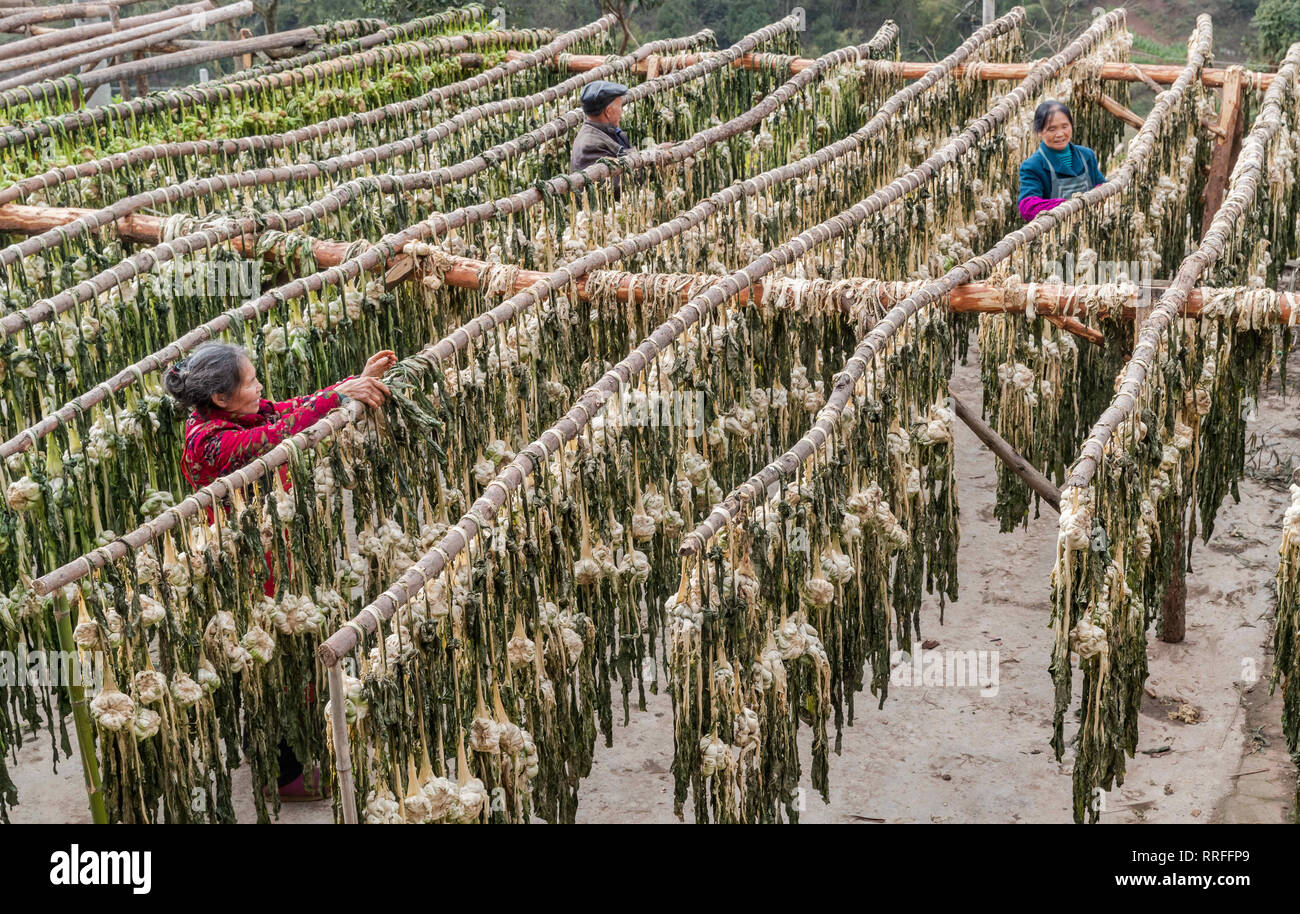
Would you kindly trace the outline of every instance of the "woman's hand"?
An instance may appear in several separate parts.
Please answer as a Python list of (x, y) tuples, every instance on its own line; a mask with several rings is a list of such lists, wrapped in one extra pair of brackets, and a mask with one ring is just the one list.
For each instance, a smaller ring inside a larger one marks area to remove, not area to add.
[(367, 361), (359, 377), (379, 379), (396, 364), (397, 360), (395, 353), (390, 350), (383, 350), (371, 356)]
[[(390, 395), (390, 391), (377, 377), (369, 376), (361, 376), (343, 381), (333, 388), (339, 393), (357, 400), (370, 407), (379, 407)], [(383, 353), (372, 358), (366, 365), (369, 370), (370, 364)]]

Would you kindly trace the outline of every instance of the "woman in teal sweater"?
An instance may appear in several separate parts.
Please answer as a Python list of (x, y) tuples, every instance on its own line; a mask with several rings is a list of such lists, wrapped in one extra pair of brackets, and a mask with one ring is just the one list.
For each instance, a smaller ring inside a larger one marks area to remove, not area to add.
[(1089, 148), (1071, 143), (1074, 122), (1069, 108), (1064, 102), (1049, 100), (1040, 104), (1035, 111), (1034, 128), (1040, 139), (1040, 144), (1034, 153), (1021, 164), (1019, 171), (1019, 212), (1027, 222), (1040, 213), (1053, 208), (1075, 194), (1082, 193), (1106, 181), (1099, 168), (1095, 153)]

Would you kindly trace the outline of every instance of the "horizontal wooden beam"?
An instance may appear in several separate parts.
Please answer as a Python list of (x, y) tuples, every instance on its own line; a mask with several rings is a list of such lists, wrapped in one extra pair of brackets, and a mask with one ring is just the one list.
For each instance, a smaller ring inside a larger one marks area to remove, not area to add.
[[(1033, 285), (1034, 311), (1070, 332), (1097, 343), (1101, 334), (1076, 320), (1089, 314), (1088, 302), (1096, 298), (1099, 291), (1112, 286), (1076, 286), (1043, 283)], [(1028, 283), (1013, 289), (998, 283), (968, 283), (955, 287), (948, 296), (948, 308), (954, 313), (1025, 313)], [(0, 206), (0, 232), (27, 235), (41, 234), (96, 211), (88, 209), (11, 203)], [(135, 213), (117, 221), (116, 228), (122, 240), (144, 244), (156, 244), (162, 239), (164, 217)], [(442, 278), (447, 284), (462, 288), (479, 288), (478, 275), (491, 265), (483, 261), (453, 257), (451, 266)], [(346, 260), (352, 243), (317, 239), (313, 243), (313, 255), (320, 268), (335, 267)], [(1131, 322), (1152, 306), (1153, 302), (1143, 303), (1141, 297), (1158, 298), (1161, 291), (1157, 283), (1144, 290), (1135, 287), (1114, 316)], [(410, 278), (414, 271), (413, 259), (403, 254), (391, 260), (384, 280), (391, 286)], [(640, 274), (629, 274), (615, 293), (622, 300), (643, 301), (648, 284), (640, 281)], [(892, 282), (882, 286), (882, 301), (891, 305), (922, 286), (921, 282)], [(1279, 292), (1279, 321), (1289, 323), (1300, 305), (1300, 292)], [(1205, 297), (1220, 290), (1192, 289), (1183, 315), (1196, 318), (1201, 313)], [(516, 275), (511, 294), (525, 290), (548, 274), (540, 271), (520, 269)], [(241, 254), (256, 248), (252, 235), (231, 240), (232, 247)], [(739, 291), (735, 299), (744, 303), (753, 293), (761, 300), (763, 283)], [(580, 299), (587, 299), (585, 278), (579, 278), (574, 285)], [(1109, 315), (1111, 310), (1104, 305), (1097, 313)], [(683, 292), (683, 301), (691, 293)]]
[[(1184, 69), (1184, 65), (1155, 65), (1111, 62), (1101, 64), (1100, 78), (1104, 80), (1136, 82), (1152, 81), (1162, 85), (1173, 85)], [(1003, 63), (982, 62), (954, 67), (951, 72), (954, 77), (964, 76), (987, 80), (1020, 81), (1027, 77), (1031, 69), (1041, 61)], [(756, 69), (771, 65), (774, 60), (789, 60), (790, 73), (797, 73), (813, 65), (813, 60), (805, 58), (786, 58), (781, 55), (746, 54), (732, 63), (733, 68)], [(693, 64), (706, 55), (687, 54), (668, 57), (651, 56), (638, 63), (635, 72), (642, 76), (653, 70), (664, 72)], [(871, 65), (879, 71), (909, 79), (920, 79), (936, 65), (930, 62), (873, 61)], [(569, 55), (564, 60), (569, 72), (583, 72), (605, 65), (606, 58), (599, 55)], [(1222, 68), (1204, 68), (1201, 81), (1208, 87), (1223, 87), (1227, 70)], [(1266, 89), (1273, 79), (1273, 73), (1246, 70), (1246, 77), (1261, 90)]]

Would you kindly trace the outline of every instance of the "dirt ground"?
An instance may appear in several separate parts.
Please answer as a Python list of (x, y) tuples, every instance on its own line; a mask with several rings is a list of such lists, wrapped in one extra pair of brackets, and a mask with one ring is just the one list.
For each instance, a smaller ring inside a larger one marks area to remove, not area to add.
[[(804, 822), (1070, 822), (1071, 755), (1057, 764), (1048, 745), (1052, 720), (1048, 579), (1055, 551), (1056, 514), (1045, 505), (1026, 530), (1000, 535), (993, 514), (996, 477), (992, 455), (958, 422), (958, 471), (962, 526), (959, 574), (962, 599), (948, 605), (942, 627), (934, 601), (923, 610), (923, 634), (941, 649), (998, 651), (998, 694), (983, 698), (978, 687), (893, 687), (882, 711), (866, 696), (857, 703), (857, 724), (844, 730), (842, 754), (830, 757), (830, 804), (823, 803), (806, 782)], [(1296, 779), (1280, 734), (1280, 699), (1268, 695), (1274, 585), (1282, 516), (1289, 501), (1285, 481), (1248, 478), (1241, 482), (1242, 503), (1224, 505), (1209, 545), (1197, 543), (1187, 584), (1187, 632), (1183, 644), (1150, 641), (1150, 671), (1138, 754), (1129, 763), (1125, 783), (1106, 796), (1102, 822), (1286, 822)], [(672, 822), (672, 713), (668, 697), (662, 694), (615, 731), (614, 748), (598, 748), (593, 772), (581, 790), (579, 822)], [(79, 765), (61, 762), (58, 776), (51, 773), (47, 740), (39, 737), (25, 745), (11, 771), (21, 795), (14, 822), (81, 822), (89, 820)], [(1258, 462), (1300, 463), (1300, 417), (1294, 392), (1284, 402), (1274, 382), (1260, 399), (1252, 451)], [(953, 389), (972, 409), (980, 402), (981, 387), (973, 351), (969, 365), (957, 367)], [(281, 822), (329, 822), (326, 803), (287, 805)], [(237, 774), (240, 819), (254, 820), (246, 771)], [(1291, 378), (1300, 379), (1299, 352), (1291, 359)], [(801, 757), (809, 761), (806, 738)]]

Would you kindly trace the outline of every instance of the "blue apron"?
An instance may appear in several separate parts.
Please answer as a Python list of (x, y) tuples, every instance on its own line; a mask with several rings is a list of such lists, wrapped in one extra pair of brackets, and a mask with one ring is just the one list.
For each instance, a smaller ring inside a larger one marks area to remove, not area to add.
[(1068, 199), (1076, 194), (1083, 193), (1091, 189), (1093, 185), (1085, 161), (1083, 173), (1076, 176), (1063, 176), (1058, 174), (1053, 167), (1050, 159), (1041, 149), (1037, 152), (1044, 160), (1051, 174), (1051, 183), (1049, 191), (1050, 198), (1059, 199)]

